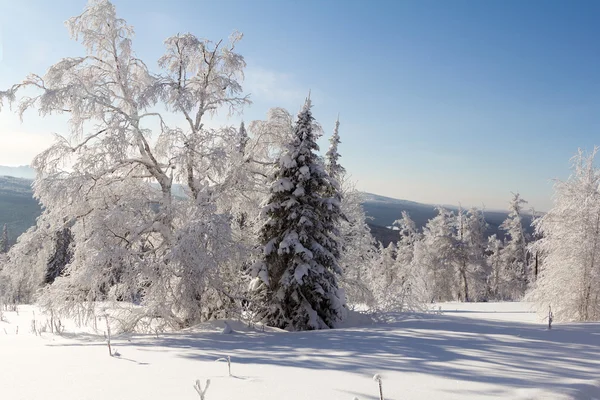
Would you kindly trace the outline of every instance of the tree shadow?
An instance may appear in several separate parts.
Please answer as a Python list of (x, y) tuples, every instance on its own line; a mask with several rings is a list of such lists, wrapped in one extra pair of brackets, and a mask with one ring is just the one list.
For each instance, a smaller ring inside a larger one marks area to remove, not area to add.
[(596, 380), (600, 369), (600, 323), (572, 324), (556, 325), (550, 332), (540, 324), (472, 319), (456, 315), (403, 314), (389, 316), (389, 323), (360, 328), (320, 331), (281, 333), (255, 332), (238, 332), (231, 334), (209, 333), (187, 333), (164, 334), (158, 339), (151, 335), (134, 335), (130, 341), (117, 344), (121, 348), (130, 346), (139, 350), (152, 352), (159, 351), (175, 352), (177, 356), (205, 361), (212, 361), (230, 354), (233, 368), (238, 364), (260, 364), (321, 370), (346, 371), (359, 374), (371, 374), (375, 371), (415, 372), (462, 381), (490, 383), (509, 388), (542, 388), (546, 390), (566, 392), (579, 391), (591, 392), (600, 390), (593, 384), (576, 385), (567, 383), (568, 379)]

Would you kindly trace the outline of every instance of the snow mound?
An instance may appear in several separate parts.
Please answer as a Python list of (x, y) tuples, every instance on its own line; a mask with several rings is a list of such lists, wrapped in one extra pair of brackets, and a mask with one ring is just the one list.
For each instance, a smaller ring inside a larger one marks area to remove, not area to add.
[(346, 317), (338, 326), (340, 329), (347, 328), (362, 327), (372, 325), (375, 323), (374, 317), (370, 314), (365, 313), (351, 310), (348, 310)]
[(281, 329), (258, 324), (249, 324), (240, 320), (230, 319), (217, 319), (200, 323), (189, 328), (184, 329), (183, 332), (190, 333), (215, 333), (230, 334), (248, 332), (287, 332)]

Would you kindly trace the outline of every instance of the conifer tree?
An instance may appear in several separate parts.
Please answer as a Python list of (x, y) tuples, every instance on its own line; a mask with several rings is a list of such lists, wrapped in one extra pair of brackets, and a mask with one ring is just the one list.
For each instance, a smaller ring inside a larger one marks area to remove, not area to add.
[(340, 140), (339, 131), (340, 122), (339, 117), (336, 121), (333, 134), (329, 141), (330, 141), (330, 146), (326, 154), (326, 161), (327, 171), (330, 176), (334, 177), (339, 180), (341, 176), (345, 173), (345, 169), (340, 165), (338, 161), (341, 156), (338, 151), (338, 147), (341, 142)]
[(267, 204), (263, 209), (263, 214), (267, 219), (260, 232), (264, 251), (264, 261), (252, 270), (256, 277), (251, 284), (251, 290), (257, 293), (254, 302), (256, 313), (261, 320), (269, 325), (292, 330), (304, 330), (330, 328), (342, 320), (345, 309), (343, 292), (338, 288), (338, 276), (341, 272), (338, 262), (339, 254), (339, 243), (340, 195), (334, 193), (338, 183), (327, 173), (321, 160), (316, 153), (318, 134), (311, 111), (311, 99), (307, 99), (294, 127), (294, 138), (280, 158), (270, 190), (270, 197)]
[(247, 132), (245, 126), (244, 122), (242, 120), (238, 133), (239, 136), (238, 151), (243, 154), (245, 153), (246, 146), (249, 140), (249, 137)]
[(45, 274), (44, 283), (51, 284), (55, 281), (56, 278), (60, 276), (71, 260), (73, 253), (72, 245), (73, 241), (73, 237), (69, 227), (66, 227), (56, 232), (54, 251), (48, 260), (46, 275)]
[(333, 196), (339, 195), (341, 203), (340, 207), (342, 216), (339, 221), (340, 241), (340, 252), (339, 263), (342, 273), (340, 284), (346, 295), (348, 303), (364, 305), (365, 304), (373, 305), (374, 300), (373, 291), (373, 280), (369, 278), (369, 273), (379, 260), (379, 253), (366, 220), (365, 212), (362, 206), (363, 195), (355, 187), (338, 161), (341, 156), (338, 147), (340, 143), (339, 130), (339, 116), (336, 121), (333, 134), (330, 140), (330, 146), (326, 154), (326, 169), (333, 181), (339, 183), (339, 187), (331, 186)]

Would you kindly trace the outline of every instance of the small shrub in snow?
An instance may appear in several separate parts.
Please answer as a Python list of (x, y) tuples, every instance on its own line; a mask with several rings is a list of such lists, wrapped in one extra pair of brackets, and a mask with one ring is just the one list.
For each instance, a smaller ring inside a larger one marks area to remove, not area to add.
[(201, 400), (205, 400), (205, 396), (208, 388), (210, 384), (210, 379), (208, 379), (207, 378), (206, 383), (204, 390), (202, 388), (200, 380), (196, 380), (194, 387), (197, 392), (199, 395)]

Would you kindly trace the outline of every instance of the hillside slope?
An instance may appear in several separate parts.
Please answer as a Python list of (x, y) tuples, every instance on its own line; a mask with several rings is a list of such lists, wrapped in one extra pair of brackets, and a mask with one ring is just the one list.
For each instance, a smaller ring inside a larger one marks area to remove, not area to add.
[[(423, 228), (429, 220), (437, 215), (436, 206), (428, 204), (390, 198), (369, 193), (365, 193), (365, 199), (363, 206), (366, 214), (373, 219), (368, 224), (376, 226), (372, 228), (373, 235), (379, 240), (386, 245), (389, 243), (389, 234), (377, 227), (387, 227), (392, 225), (396, 219), (400, 219), (403, 211), (407, 211), (419, 229)], [(488, 235), (496, 234), (500, 238), (504, 238), (504, 232), (498, 228), (509, 215), (506, 211), (484, 211), (484, 215), (489, 227), (487, 231)], [(523, 225), (528, 233), (532, 233), (531, 222), (532, 216), (526, 213), (523, 217)], [(444, 205), (448, 210), (457, 211), (459, 207), (450, 205)], [(393, 235), (394, 241), (397, 235)]]
[[(385, 227), (392, 226), (394, 221), (400, 218), (403, 211), (407, 211), (419, 229), (423, 228), (429, 219), (433, 218), (436, 214), (435, 206), (411, 201), (395, 199), (374, 194), (366, 193), (363, 205), (365, 212), (370, 219), (368, 222), (374, 238), (387, 246), (391, 241), (397, 241), (397, 233)], [(17, 237), (34, 224), (36, 219), (41, 212), (41, 208), (33, 196), (31, 185), (31, 180), (7, 176), (0, 176), (0, 227), (7, 223), (9, 230), (11, 243), (14, 243)], [(488, 235), (495, 234), (502, 238), (504, 234), (499, 228), (500, 224), (507, 218), (507, 212), (499, 211), (485, 211), (485, 218), (489, 225)], [(531, 232), (531, 216), (524, 215), (524, 224), (527, 231)], [(453, 206), (445, 206), (456, 211), (459, 207)], [(178, 187), (179, 195), (183, 195), (180, 187)]]
[(35, 224), (36, 218), (41, 214), (41, 208), (38, 202), (33, 198), (33, 194), (31, 186), (32, 181), (30, 180), (6, 176), (0, 176), (0, 230), (6, 224), (8, 228), (9, 236), (9, 241), (12, 245), (19, 236), (29, 228)]

